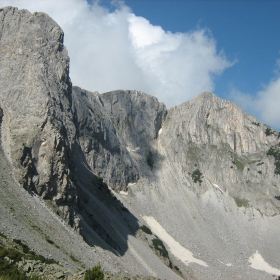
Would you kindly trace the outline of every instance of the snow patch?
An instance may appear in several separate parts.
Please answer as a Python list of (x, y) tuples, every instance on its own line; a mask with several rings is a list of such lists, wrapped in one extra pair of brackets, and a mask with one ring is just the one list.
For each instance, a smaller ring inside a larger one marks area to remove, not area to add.
[(152, 217), (144, 216), (143, 218), (147, 223), (151, 229), (153, 233), (157, 236), (163, 241), (164, 241), (169, 248), (172, 254), (183, 262), (187, 264), (190, 263), (196, 263), (203, 266), (207, 267), (208, 265), (203, 261), (199, 259), (197, 259), (193, 257), (193, 253), (182, 246), (171, 236), (167, 233), (163, 227)]
[(134, 152), (140, 150), (140, 147), (136, 147), (135, 149), (132, 149), (128, 147), (126, 147), (129, 152)]
[(250, 257), (248, 261), (252, 264), (249, 266), (255, 269), (264, 271), (270, 274), (276, 275), (280, 276), (280, 270), (276, 268), (271, 267), (263, 258), (257, 250), (256, 253)]
[(122, 191), (119, 192), (120, 195), (124, 195), (127, 196), (128, 194), (128, 192)]
[(212, 185), (221, 191), (221, 193), (225, 193), (224, 192), (217, 184), (212, 183)]
[(162, 132), (162, 129), (161, 127), (158, 133), (159, 136)]

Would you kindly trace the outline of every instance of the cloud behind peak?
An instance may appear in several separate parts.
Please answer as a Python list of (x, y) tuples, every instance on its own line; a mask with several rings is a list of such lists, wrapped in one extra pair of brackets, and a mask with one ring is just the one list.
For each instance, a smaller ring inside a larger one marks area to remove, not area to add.
[(103, 92), (120, 89), (133, 89), (140, 90), (155, 96), (169, 107), (176, 105), (185, 101), (204, 91), (215, 91), (214, 77), (222, 74), (222, 72), (234, 63), (228, 61), (223, 52), (218, 52), (214, 38), (208, 30), (199, 28), (185, 33), (172, 33), (164, 30), (159, 26), (154, 26), (146, 19), (136, 15), (122, 2), (116, 2), (111, 12), (95, 2), (90, 6), (86, 0), (35, 1), (29, 0), (1, 0), (1, 6), (10, 5), (28, 9), (32, 12), (39, 11), (46, 12), (61, 26), (65, 33), (65, 42), (70, 58), (70, 76), (73, 84), (89, 90)]

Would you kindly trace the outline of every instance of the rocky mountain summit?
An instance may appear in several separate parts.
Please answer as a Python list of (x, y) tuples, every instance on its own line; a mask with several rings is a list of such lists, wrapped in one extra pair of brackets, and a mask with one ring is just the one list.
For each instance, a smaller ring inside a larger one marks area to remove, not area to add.
[[(152, 96), (136, 90), (120, 90), (101, 94), (88, 91), (72, 85), (69, 75), (69, 58), (63, 42), (63, 30), (45, 13), (33, 13), (12, 7), (0, 8), (0, 131), (1, 135), (0, 168), (0, 229), (4, 238), (0, 245), (13, 244), (9, 239), (19, 240), (34, 252), (57, 262), (52, 268), (32, 260), (28, 262), (35, 266), (34, 275), (45, 275), (40, 269), (46, 267), (47, 278), (80, 279), (82, 274), (77, 273), (100, 262), (102, 266), (111, 275), (126, 275), (167, 279), (269, 279), (280, 274), (279, 242), (280, 216), (280, 134), (243, 111), (236, 105), (208, 92), (202, 93), (192, 100), (167, 110), (165, 105)], [(31, 276), (32, 271), (21, 261)]]

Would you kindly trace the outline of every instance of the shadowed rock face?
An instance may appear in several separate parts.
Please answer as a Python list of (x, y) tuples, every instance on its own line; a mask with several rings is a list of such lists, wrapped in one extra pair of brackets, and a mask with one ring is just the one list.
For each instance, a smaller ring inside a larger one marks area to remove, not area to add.
[(128, 147), (132, 149), (149, 146), (151, 141), (157, 137), (163, 121), (167, 112), (164, 104), (158, 102), (157, 98), (151, 96), (139, 91), (112, 91), (100, 95), (101, 102), (111, 118), (120, 135), (123, 139)]
[(73, 87), (73, 104), (74, 123), (76, 124), (77, 132), (77, 140), (81, 147), (82, 152), (90, 169), (99, 177), (102, 177), (106, 183), (108, 183), (110, 187), (116, 190), (126, 190), (127, 186), (130, 182), (136, 182), (139, 177), (138, 171), (127, 149), (127, 145), (120, 135), (119, 131), (114, 124), (114, 118), (111, 118), (104, 107), (98, 93), (94, 93), (83, 90), (77, 87)]

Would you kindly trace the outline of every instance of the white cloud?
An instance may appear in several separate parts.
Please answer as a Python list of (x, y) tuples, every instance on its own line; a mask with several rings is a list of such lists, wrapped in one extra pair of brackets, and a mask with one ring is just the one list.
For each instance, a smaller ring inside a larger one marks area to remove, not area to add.
[(176, 105), (189, 99), (203, 91), (214, 91), (215, 85), (213, 80), (216, 75), (220, 75), (226, 68), (232, 65), (226, 58), (222, 52), (218, 53), (216, 47), (216, 43), (208, 30), (199, 29), (185, 33), (172, 33), (164, 31), (160, 26), (153, 26), (147, 19), (134, 15), (128, 7), (118, 1), (114, 11), (110, 12), (96, 3), (91, 6), (84, 0), (0, 0), (0, 6), (10, 5), (28, 9), (32, 12), (39, 11), (47, 12), (61, 26), (65, 33), (65, 44), (68, 50), (70, 58), (70, 74), (73, 84), (89, 90), (103, 92), (118, 89), (137, 89), (156, 96), (169, 107)]
[(260, 113), (261, 117), (261, 120), (265, 122), (278, 129), (280, 128), (280, 109), (279, 111), (280, 105), (280, 75), (278, 78), (274, 79), (268, 84), (264, 90), (259, 92), (257, 96), (256, 103), (257, 108)]
[(271, 126), (276, 129), (280, 130), (280, 109), (279, 111), (280, 105), (280, 75), (275, 76), (265, 87), (254, 96), (250, 94), (241, 92), (235, 89), (232, 90), (231, 94), (233, 101), (240, 105), (243, 109), (258, 117), (261, 121)]

